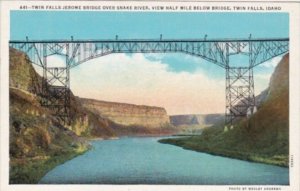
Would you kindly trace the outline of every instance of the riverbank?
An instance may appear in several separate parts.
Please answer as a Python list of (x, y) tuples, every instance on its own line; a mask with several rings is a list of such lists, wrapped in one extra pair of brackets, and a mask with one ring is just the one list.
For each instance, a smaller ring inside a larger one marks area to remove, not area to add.
[(185, 149), (191, 150), (199, 152), (203, 152), (209, 154), (232, 158), (248, 161), (274, 165), (284, 167), (288, 167), (289, 165), (289, 160), (288, 155), (269, 155), (265, 154), (246, 151), (238, 150), (227, 148), (222, 147), (222, 148), (217, 147), (217, 146), (203, 137), (204, 136), (193, 136), (191, 137), (185, 137), (177, 138), (163, 139), (159, 140), (159, 142), (165, 144), (169, 144), (181, 147)]
[(10, 158), (10, 174), (9, 172), (10, 180), (9, 184), (37, 184), (44, 175), (55, 167), (63, 163), (87, 152), (91, 147), (89, 146), (81, 146), (72, 150), (65, 150), (59, 153), (53, 153), (48, 156), (43, 156), (28, 158), (30, 157), (20, 158)]
[[(289, 131), (290, 126), (289, 121), (289, 105), (290, 107), (289, 98), (289, 54), (285, 54), (276, 67), (270, 79), (269, 85), (266, 90), (265, 90), (255, 98), (256, 102), (257, 110), (253, 115), (241, 119), (234, 122), (230, 128), (225, 127), (221, 124), (208, 128), (203, 129), (201, 136), (197, 136), (185, 138), (178, 138), (161, 140), (160, 142), (179, 146), (183, 148), (206, 153), (244, 160), (275, 165), (285, 167), (289, 167), (289, 136), (290, 138)], [(247, 101), (247, 97), (236, 103), (237, 107), (230, 111), (235, 115), (240, 103)]]
[(105, 138), (99, 137), (91, 137), (93, 138), (88, 138), (89, 141), (96, 141), (109, 140), (116, 140), (120, 138), (118, 137), (109, 137)]
[(91, 142), (93, 148), (85, 154), (77, 157), (58, 166), (45, 175), (39, 182), (39, 184), (52, 184), (56, 185), (67, 184), (90, 184), (97, 185), (101, 184), (126, 185), (148, 184), (151, 185), (250, 185), (287, 185), (289, 181), (288, 169), (276, 166), (256, 163), (251, 163), (240, 160), (236, 160), (224, 157), (218, 157), (198, 152), (193, 152), (169, 145), (156, 142), (163, 137), (126, 137), (115, 140), (104, 141), (100, 140)]

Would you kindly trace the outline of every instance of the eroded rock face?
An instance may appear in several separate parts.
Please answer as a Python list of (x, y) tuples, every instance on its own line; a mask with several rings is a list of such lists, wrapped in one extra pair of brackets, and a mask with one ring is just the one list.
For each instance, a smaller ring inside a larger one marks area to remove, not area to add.
[(89, 99), (81, 99), (81, 103), (82, 103), (84, 107), (92, 111), (97, 114), (109, 119), (116, 123), (126, 126), (136, 125), (139, 126), (143, 126), (151, 128), (158, 128), (171, 123), (165, 109), (160, 107), (147, 106), (130, 104), (110, 102), (101, 101)]
[[(16, 118), (21, 116), (24, 114), (34, 117), (34, 119), (30, 119), (35, 126), (41, 125), (33, 122), (39, 119), (43, 119), (44, 120), (50, 116), (59, 123), (59, 119), (55, 117), (54, 113), (49, 108), (41, 106), (39, 100), (42, 98), (40, 97), (42, 90), (42, 78), (35, 70), (31, 64), (27, 55), (23, 53), (12, 48), (10, 48), (9, 78), (10, 94), (11, 97), (10, 102), (10, 116), (16, 117)], [(102, 116), (97, 116), (83, 108), (80, 102), (77, 101), (75, 97), (71, 92), (70, 100), (71, 104), (70, 110), (72, 114), (70, 121), (70, 125), (65, 125), (65, 127), (73, 132), (78, 136), (89, 137), (116, 137), (111, 127), (115, 125), (107, 119), (100, 118)], [(28, 105), (27, 107), (24, 107), (24, 103), (19, 108), (18, 104), (20, 100), (25, 100)], [(53, 122), (50, 119), (48, 125)], [(62, 123), (59, 125), (63, 125)]]
[(271, 98), (274, 97), (278, 97), (281, 93), (282, 92), (288, 92), (289, 90), (289, 54), (287, 54), (283, 56), (281, 61), (279, 62), (274, 71), (270, 79), (269, 83), (269, 87), (263, 91), (255, 98), (257, 106), (260, 107), (266, 100)]
[(274, 72), (271, 77), (269, 85), (269, 96), (276, 96), (283, 91), (287, 91), (289, 87), (289, 54), (286, 54), (278, 64), (275, 69)]

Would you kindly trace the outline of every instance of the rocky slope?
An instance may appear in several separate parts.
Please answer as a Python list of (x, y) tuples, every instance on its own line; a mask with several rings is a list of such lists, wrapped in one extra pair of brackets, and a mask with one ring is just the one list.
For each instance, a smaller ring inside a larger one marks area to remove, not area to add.
[(107, 138), (116, 136), (116, 129), (120, 129), (121, 126), (115, 123), (110, 120), (85, 109), (77, 98), (71, 93), (71, 117), (69, 125), (65, 125), (56, 117), (52, 111), (45, 107), (41, 106), (40, 102), (41, 98), (41, 89), (42, 79), (35, 71), (26, 55), (14, 49), (10, 49), (9, 72), (10, 116), (10, 144), (9, 148), (10, 158), (10, 183), (36, 183), (45, 173), (58, 164), (75, 156), (87, 150), (89, 145), (85, 138), (92, 138), (96, 137)]
[(272, 164), (283, 166), (288, 166), (289, 160), (288, 156), (289, 154), (289, 56), (287, 53), (278, 64), (270, 80), (269, 86), (270, 87), (259, 96), (261, 104), (256, 113), (249, 118), (251, 119), (245, 119), (238, 122), (233, 129), (225, 131), (223, 126), (218, 126), (204, 130), (201, 136), (183, 139), (163, 140), (161, 142), (173, 144), (189, 149), (220, 155), (247, 160)]
[(72, 131), (61, 125), (58, 119), (53, 116), (51, 111), (41, 106), (39, 100), (39, 85), (42, 79), (36, 74), (26, 55), (11, 48), (10, 53), (9, 73), (10, 77), (9, 86), (10, 86), (9, 93), (10, 103), (9, 107), (10, 111), (10, 128), (9, 126), (10, 140), (9, 150), (10, 158), (10, 183), (35, 183), (51, 168), (63, 161), (71, 158), (83, 152), (88, 149), (89, 145), (84, 139), (80, 138)]
[[(9, 84), (10, 88), (12, 94), (13, 93), (12, 89), (19, 92), (20, 96), (22, 91), (23, 94), (30, 93), (32, 97), (36, 100), (36, 106), (43, 107), (38, 103), (41, 98), (41, 89), (42, 79), (35, 71), (26, 55), (14, 49), (10, 49), (10, 80)], [(110, 137), (115, 136), (112, 129), (108, 126), (112, 125), (113, 127), (114, 123), (108, 120), (94, 114), (88, 111), (83, 108), (81, 103), (75, 97), (71, 92), (71, 109), (71, 124), (65, 127), (74, 132), (77, 136), (94, 137)], [(14, 103), (16, 97), (11, 98), (11, 107), (14, 107)], [(43, 109), (48, 111), (49, 115), (53, 113), (45, 108)], [(15, 116), (19, 115), (18, 113), (14, 113)], [(30, 106), (27, 110), (31, 111)]]

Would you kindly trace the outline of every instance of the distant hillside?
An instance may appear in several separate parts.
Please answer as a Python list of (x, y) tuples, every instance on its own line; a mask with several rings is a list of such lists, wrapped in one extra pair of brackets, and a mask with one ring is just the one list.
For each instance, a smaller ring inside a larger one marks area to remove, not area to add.
[(85, 109), (97, 115), (107, 119), (120, 126), (120, 128), (113, 128), (115, 133), (118, 135), (136, 135), (159, 134), (171, 134), (177, 130), (170, 124), (169, 118), (165, 109), (160, 107), (149, 106), (129, 104), (123, 103), (111, 102), (96, 100), (92, 99), (78, 98), (82, 104)]
[(188, 125), (198, 125), (202, 127), (208, 127), (224, 121), (224, 114), (191, 114), (189, 115), (171, 115), (170, 117), (169, 115), (171, 124), (175, 126)]
[(278, 64), (270, 80), (269, 87), (260, 95), (258, 97), (261, 104), (257, 112), (248, 119), (241, 120), (233, 129), (226, 129), (222, 126), (218, 126), (204, 130), (201, 136), (189, 138), (163, 140), (160, 142), (174, 144), (185, 148), (213, 154), (220, 155), (247, 160), (268, 163), (283, 166), (288, 166), (289, 144), (289, 54), (286, 54)]

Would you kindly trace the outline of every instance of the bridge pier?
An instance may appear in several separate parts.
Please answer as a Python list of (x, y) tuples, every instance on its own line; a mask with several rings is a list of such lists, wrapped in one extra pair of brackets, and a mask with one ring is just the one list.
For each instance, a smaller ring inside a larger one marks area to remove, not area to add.
[(253, 67), (226, 67), (226, 104), (225, 121), (225, 125), (229, 124), (231, 125), (237, 120), (242, 117), (249, 115), (249, 110), (252, 113), (255, 106), (255, 95), (254, 88)]
[(47, 107), (52, 111), (53, 111), (55, 116), (56, 116), (65, 124), (69, 124), (70, 122), (70, 97), (69, 68), (67, 67), (44, 67), (43, 70), (43, 75), (44, 73), (43, 80), (44, 78), (43, 83), (42, 90), (43, 88), (42, 100), (41, 102), (43, 106)]
[(41, 105), (46, 107), (50, 109), (54, 114), (56, 116), (60, 119), (63, 124), (68, 125), (70, 122), (70, 74), (68, 65), (66, 60), (65, 66), (61, 67), (49, 67), (47, 63), (48, 53), (49, 48), (47, 44), (43, 44), (43, 60), (42, 62), (43, 74), (41, 102)]

